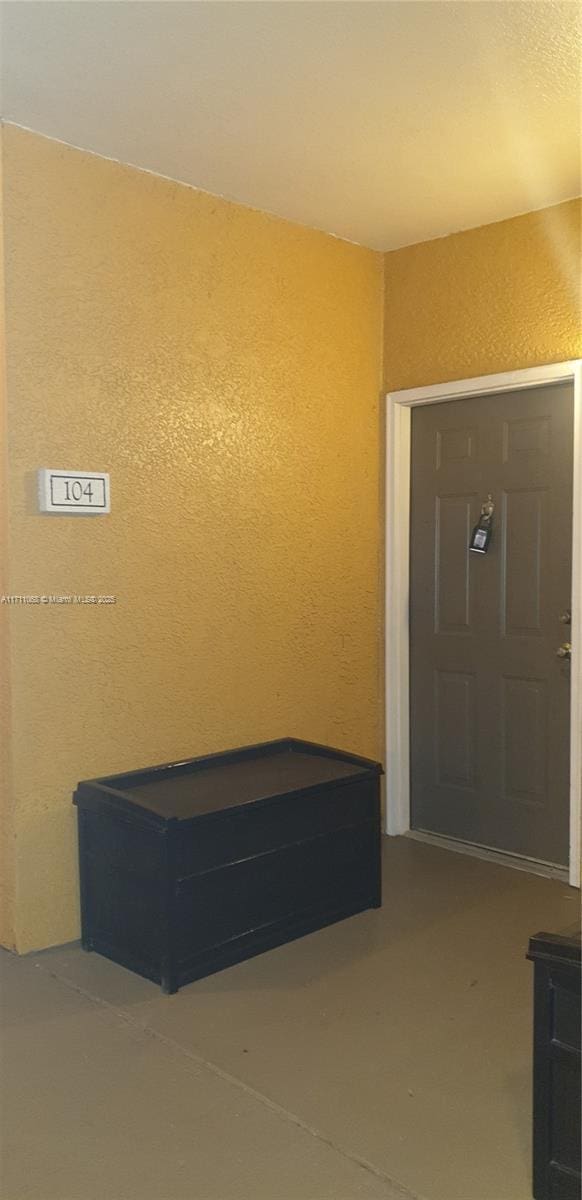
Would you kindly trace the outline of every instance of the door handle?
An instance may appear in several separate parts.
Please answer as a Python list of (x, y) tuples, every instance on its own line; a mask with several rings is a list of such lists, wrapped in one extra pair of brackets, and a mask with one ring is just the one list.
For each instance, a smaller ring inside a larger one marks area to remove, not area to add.
[(558, 648), (556, 652), (556, 656), (561, 659), (571, 659), (571, 644), (566, 642)]
[(571, 613), (570, 609), (566, 609), (562, 614), (559, 619), (562, 624), (567, 625), (571, 625)]

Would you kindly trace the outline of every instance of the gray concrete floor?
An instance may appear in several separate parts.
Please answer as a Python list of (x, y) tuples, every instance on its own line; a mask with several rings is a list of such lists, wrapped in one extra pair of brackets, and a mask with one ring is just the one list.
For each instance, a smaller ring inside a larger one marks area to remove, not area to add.
[(524, 958), (529, 935), (540, 929), (561, 930), (577, 923), (579, 894), (562, 884), (401, 838), (385, 841), (385, 905), (186, 987), (174, 997), (163, 996), (156, 987), (76, 945), (21, 958), (3, 954), (3, 1050), (1, 1134), (3, 1200), (469, 1200), (530, 1200), (531, 1026), (531, 967)]

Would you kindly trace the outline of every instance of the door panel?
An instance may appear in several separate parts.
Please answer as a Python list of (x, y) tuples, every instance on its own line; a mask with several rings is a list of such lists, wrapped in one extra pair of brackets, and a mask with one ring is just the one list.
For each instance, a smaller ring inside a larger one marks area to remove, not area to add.
[(524, 636), (541, 635), (541, 552), (545, 526), (547, 522), (547, 491), (524, 490), (504, 491), (502, 498), (502, 521), (503, 541), (501, 551), (501, 607), (502, 629), (505, 636)]
[[(570, 632), (558, 620), (570, 603), (571, 579), (572, 461), (573, 391), (571, 383), (413, 408), (412, 415), (411, 511), (411, 827), (565, 865), (568, 857), (569, 793), (569, 663), (556, 658), (556, 650)], [(468, 552), (469, 537), (488, 492), (495, 502), (492, 539), (486, 555)]]
[(434, 676), (435, 732), (436, 737), (435, 752), (436, 780), (437, 784), (474, 788), (476, 776), (475, 747), (475, 675), (468, 673), (436, 671)]
[(501, 718), (502, 740), (502, 771), (503, 795), (506, 801), (519, 800), (535, 803), (544, 803), (547, 795), (548, 766), (547, 709), (547, 686), (544, 680), (523, 679), (505, 676), (502, 680), (502, 701)]
[(441, 633), (468, 632), (470, 627), (469, 580), (468, 558), (466, 550), (471, 530), (471, 496), (436, 496), (435, 541), (436, 571), (435, 606), (435, 631)]

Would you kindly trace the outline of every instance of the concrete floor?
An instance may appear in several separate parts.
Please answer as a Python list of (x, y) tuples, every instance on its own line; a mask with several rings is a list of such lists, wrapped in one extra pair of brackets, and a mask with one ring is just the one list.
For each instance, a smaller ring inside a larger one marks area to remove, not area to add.
[(385, 905), (189, 986), (170, 998), (146, 981), (75, 945), (19, 959), (3, 954), (3, 1052), (1, 1132), (3, 1200), (415, 1200), (530, 1200), (531, 966), (524, 959), (529, 935), (540, 929), (560, 930), (576, 924), (579, 894), (562, 884), (400, 838), (385, 842)]

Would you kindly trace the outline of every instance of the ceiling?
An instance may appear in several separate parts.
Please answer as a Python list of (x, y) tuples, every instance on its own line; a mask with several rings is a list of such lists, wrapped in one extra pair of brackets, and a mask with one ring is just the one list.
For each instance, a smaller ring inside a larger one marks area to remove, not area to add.
[(16, 1), (2, 4), (3, 118), (91, 150), (384, 251), (559, 202), (580, 193), (580, 7), (572, 0), (388, 0), (381, 2), (203, 0), (199, 2)]

